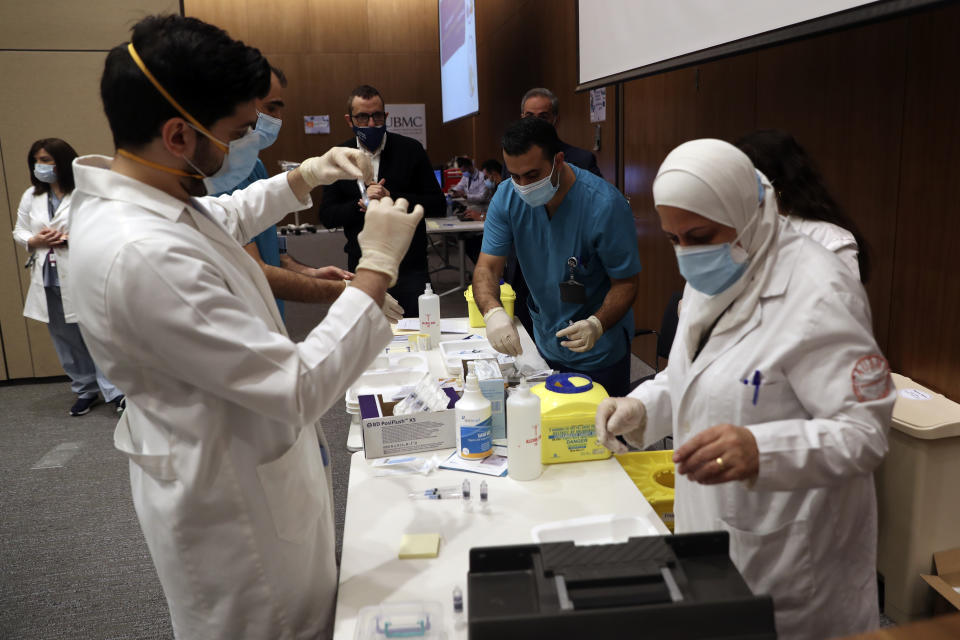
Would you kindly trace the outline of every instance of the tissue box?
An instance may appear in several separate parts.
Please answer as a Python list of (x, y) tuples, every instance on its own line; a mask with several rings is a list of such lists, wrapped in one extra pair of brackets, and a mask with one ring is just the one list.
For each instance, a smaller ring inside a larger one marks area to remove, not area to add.
[[(492, 439), (506, 439), (505, 398), (505, 380), (498, 361), (494, 359), (483, 358), (473, 360), (480, 368), (478, 372), (478, 383), (482, 394), (491, 404), (491, 413)], [(463, 375), (465, 380), (469, 360), (463, 360)], [(490, 370), (486, 375), (483, 370)], [(480, 366), (481, 361), (486, 366)]]
[(445, 393), (451, 398), (447, 410), (433, 412), (420, 412), (407, 415), (393, 416), (393, 409), (397, 402), (387, 402), (379, 395), (359, 395), (358, 402), (360, 407), (361, 425), (365, 458), (369, 459), (443, 449), (456, 448), (455, 414), (453, 408), (459, 397), (454, 389), (444, 388)]

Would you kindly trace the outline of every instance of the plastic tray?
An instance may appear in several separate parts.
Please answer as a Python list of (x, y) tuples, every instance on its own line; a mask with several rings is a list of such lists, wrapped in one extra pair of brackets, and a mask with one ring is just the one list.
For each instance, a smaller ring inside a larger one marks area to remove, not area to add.
[(540, 524), (531, 530), (533, 540), (537, 543), (571, 541), (580, 546), (619, 543), (626, 542), (630, 537), (663, 535), (655, 527), (644, 518), (633, 516), (622, 516), (614, 514), (606, 514)]
[(509, 375), (514, 365), (514, 358), (497, 352), (485, 338), (470, 338), (464, 339), (439, 342), (440, 353), (448, 372), (452, 375), (460, 375), (462, 371), (462, 361), (466, 359), (489, 358), (497, 359), (504, 375)]
[(389, 638), (418, 638), (426, 640), (445, 640), (447, 636), (445, 630), (443, 611), (440, 603), (433, 601), (424, 601), (420, 602), (396, 603), (384, 603), (377, 605), (364, 607), (359, 611), (354, 640), (381, 640)]
[(386, 400), (391, 400), (405, 388), (415, 386), (427, 372), (419, 369), (390, 369), (377, 371), (369, 371), (365, 373), (347, 390), (345, 401), (348, 406), (358, 407), (358, 395), (381, 395)]

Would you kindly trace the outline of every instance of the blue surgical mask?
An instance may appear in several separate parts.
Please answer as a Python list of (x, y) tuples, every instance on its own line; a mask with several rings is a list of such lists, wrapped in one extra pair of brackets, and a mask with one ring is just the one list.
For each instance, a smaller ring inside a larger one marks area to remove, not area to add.
[(258, 112), (258, 116), (257, 123), (254, 130), (260, 139), (259, 149), (265, 149), (272, 145), (276, 140), (282, 125), (282, 120), (263, 113)]
[(486, 178), (484, 182), (485, 188), (490, 189), (494, 189), (495, 185), (492, 179), (488, 178)]
[(49, 164), (36, 163), (33, 172), (36, 179), (42, 182), (50, 184), (57, 182), (57, 178), (55, 165)]
[(362, 145), (368, 150), (375, 153), (379, 148), (386, 132), (386, 125), (378, 127), (361, 127), (353, 126), (353, 131)]
[(724, 291), (737, 281), (744, 273), (749, 263), (745, 250), (730, 243), (688, 247), (674, 246), (680, 273), (693, 288), (706, 295), (716, 295)]
[(513, 178), (513, 184), (514, 188), (520, 197), (531, 207), (538, 207), (547, 204), (554, 196), (559, 188), (559, 179), (556, 186), (551, 182), (556, 168), (556, 158), (554, 162), (550, 175), (528, 185), (520, 186)]
[[(251, 174), (255, 166), (260, 148), (261, 138), (253, 128), (240, 138), (230, 142), (221, 167), (213, 174), (209, 176), (205, 175), (189, 158), (183, 157), (197, 173), (203, 176), (203, 182), (208, 194), (215, 194), (231, 190)], [(216, 139), (192, 125), (188, 125), (215, 141)], [(221, 144), (226, 144), (221, 141), (217, 140)]]

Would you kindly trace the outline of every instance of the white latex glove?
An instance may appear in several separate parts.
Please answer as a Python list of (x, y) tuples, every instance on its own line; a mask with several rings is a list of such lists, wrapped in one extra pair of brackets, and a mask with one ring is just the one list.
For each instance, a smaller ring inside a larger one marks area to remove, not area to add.
[(385, 293), (384, 301), (382, 307), (382, 311), (389, 321), (396, 322), (403, 318), (404, 312), (403, 308), (396, 299), (392, 297), (389, 293)]
[(370, 157), (357, 149), (342, 147), (334, 147), (321, 156), (308, 158), (299, 165), (299, 170), (305, 182), (312, 188), (322, 185), (328, 185), (342, 179), (356, 180), (361, 178), (366, 183), (373, 182), (373, 170)]
[(502, 307), (493, 307), (483, 316), (486, 327), (486, 336), (491, 345), (499, 352), (512, 356), (516, 356), (522, 353), (519, 336), (511, 318)]
[[(404, 311), (402, 306), (390, 294), (385, 292), (383, 304), (381, 305), (381, 309), (389, 322), (397, 322), (403, 318)], [(350, 280), (343, 280), (344, 290), (350, 285)]]
[(577, 353), (587, 352), (593, 348), (603, 332), (602, 324), (596, 316), (591, 315), (588, 319), (579, 321), (556, 333), (556, 337), (561, 338), (565, 337), (569, 338), (559, 344)]
[(603, 445), (615, 453), (627, 453), (630, 449), (619, 441), (616, 436), (621, 436), (631, 445), (637, 448), (643, 449), (643, 434), (645, 429), (647, 415), (645, 405), (638, 399), (627, 397), (613, 397), (602, 400), (597, 409), (595, 421), (596, 436)]
[(424, 213), (423, 207), (419, 204), (415, 206), (412, 212), (408, 213), (408, 201), (402, 197), (394, 203), (391, 198), (387, 197), (369, 203), (365, 216), (364, 227), (357, 237), (362, 253), (356, 270), (366, 269), (386, 274), (390, 277), (390, 287), (396, 284), (399, 264), (406, 253), (415, 231)]

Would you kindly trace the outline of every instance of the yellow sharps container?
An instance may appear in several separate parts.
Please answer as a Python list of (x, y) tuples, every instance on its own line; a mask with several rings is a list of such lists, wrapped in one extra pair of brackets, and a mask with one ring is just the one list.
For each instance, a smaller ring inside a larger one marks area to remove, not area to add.
[[(484, 327), (485, 323), (476, 303), (472, 291), (472, 286), (471, 284), (463, 294), (468, 304), (469, 326), (475, 328), (480, 327)], [(500, 286), (500, 296), (501, 304), (508, 315), (513, 319), (516, 296), (515, 292), (510, 284), (501, 281)]]
[(670, 531), (674, 532), (674, 496), (675, 466), (672, 460), (673, 450), (660, 450), (656, 451), (642, 451), (616, 455), (617, 459), (628, 475), (647, 500)]
[(560, 373), (549, 376), (545, 382), (532, 387), (531, 391), (541, 399), (542, 439), (542, 460), (544, 464), (602, 459), (610, 458), (612, 452), (602, 445), (596, 437), (595, 426), (596, 409), (600, 402), (609, 396), (605, 389), (585, 375), (579, 374)]

